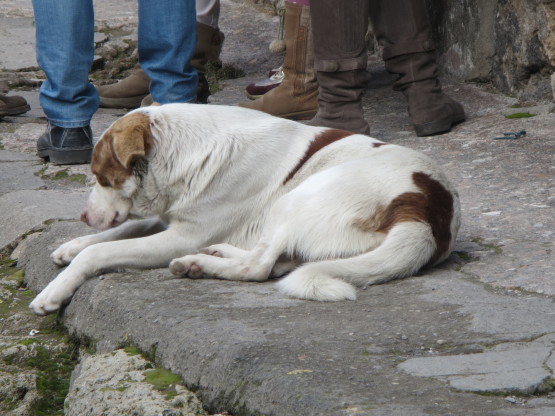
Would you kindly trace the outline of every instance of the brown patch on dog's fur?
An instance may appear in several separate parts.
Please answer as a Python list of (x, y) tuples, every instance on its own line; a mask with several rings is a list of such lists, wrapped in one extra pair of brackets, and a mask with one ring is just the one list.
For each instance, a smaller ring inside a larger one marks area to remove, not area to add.
[(286, 184), (302, 167), (313, 155), (324, 147), (334, 142), (342, 139), (349, 136), (353, 135), (354, 133), (348, 131), (337, 129), (329, 129), (324, 131), (315, 137), (313, 141), (311, 142), (304, 155), (298, 163), (288, 175), (282, 184)]
[(374, 142), (373, 147), (379, 147), (389, 144), (387, 143), (380, 142), (379, 143), (375, 143)]
[(415, 172), (412, 176), (414, 184), (419, 188), (421, 192), (407, 192), (398, 196), (386, 207), (378, 207), (372, 217), (356, 220), (354, 225), (364, 231), (388, 233), (392, 227), (399, 223), (412, 221), (417, 222), (422, 222), (430, 224), (436, 245), (436, 250), (428, 264), (433, 264), (448, 251), (451, 238), (451, 224), (454, 212), (453, 196), (441, 183), (422, 172)]
[(125, 116), (116, 121), (104, 134), (95, 146), (93, 151), (91, 169), (97, 178), (98, 183), (102, 186), (109, 186), (120, 190), (124, 182), (131, 177), (134, 162), (139, 158), (144, 157), (154, 146), (154, 142), (150, 128), (150, 117), (141, 111)]

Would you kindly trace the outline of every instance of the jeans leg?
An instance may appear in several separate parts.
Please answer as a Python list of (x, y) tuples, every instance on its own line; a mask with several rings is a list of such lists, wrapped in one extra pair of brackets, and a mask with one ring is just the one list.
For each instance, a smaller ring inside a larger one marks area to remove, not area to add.
[(99, 104), (98, 96), (95, 87), (88, 81), (88, 75), (93, 61), (94, 49), (94, 16), (92, 0), (33, 0), (36, 28), (36, 51), (38, 64), (46, 74), (47, 79), (40, 88), (40, 99), (41, 105), (49, 121), (60, 127), (82, 127), (88, 125)]
[(190, 102), (195, 101), (198, 76), (190, 62), (196, 47), (196, 19), (195, 0), (139, 0), (139, 19), (138, 38), (139, 60), (142, 68), (151, 79), (150, 90), (154, 101), (164, 104), (175, 102)]

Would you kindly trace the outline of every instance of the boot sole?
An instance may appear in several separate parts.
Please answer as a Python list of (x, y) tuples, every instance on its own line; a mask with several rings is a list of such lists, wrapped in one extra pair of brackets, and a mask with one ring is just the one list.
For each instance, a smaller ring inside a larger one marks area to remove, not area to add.
[(444, 119), (422, 124), (418, 125), (415, 125), (415, 130), (418, 137), (431, 136), (450, 131), (453, 126), (466, 120), (465, 113), (462, 114), (456, 114), (450, 117)]
[(262, 97), (264, 95), (262, 94), (257, 95), (249, 94), (249, 93), (245, 91), (245, 96), (250, 99), (253, 100), (255, 100)]
[(60, 165), (83, 164), (90, 163), (92, 155), (92, 148), (88, 148), (86, 149), (79, 149), (77, 150), (73, 149), (69, 150), (55, 149), (45, 149), (37, 151), (38, 156), (52, 163)]
[(30, 106), (29, 105), (25, 105), (23, 106), (15, 107), (7, 109), (6, 111), (0, 112), (0, 117), (3, 116), (10, 116), (17, 115), (25, 113), (30, 110)]
[(139, 108), (141, 105), (141, 101), (149, 94), (140, 95), (136, 96), (120, 98), (114, 98), (100, 97), (100, 107), (107, 108)]
[(317, 111), (316, 109), (314, 110), (308, 110), (302, 111), (283, 114), (277, 115), (276, 116), (292, 120), (310, 120), (316, 115)]

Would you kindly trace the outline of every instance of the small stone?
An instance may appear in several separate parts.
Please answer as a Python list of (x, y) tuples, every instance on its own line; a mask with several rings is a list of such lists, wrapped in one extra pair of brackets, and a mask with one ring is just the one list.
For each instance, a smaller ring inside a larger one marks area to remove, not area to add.
[(446, 341), (442, 339), (438, 339), (436, 342), (437, 344), (442, 345), (446, 343)]

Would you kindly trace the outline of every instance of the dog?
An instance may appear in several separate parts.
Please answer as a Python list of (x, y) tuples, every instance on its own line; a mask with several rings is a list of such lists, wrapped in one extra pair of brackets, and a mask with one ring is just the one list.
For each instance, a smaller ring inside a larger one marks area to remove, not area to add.
[(297, 298), (324, 301), (355, 300), (357, 286), (377, 284), (412, 275), (424, 267), (436, 265), (448, 257), (453, 248), (460, 223), (459, 199), (457, 193), (437, 164), (422, 153), (363, 135), (336, 129), (310, 126), (239, 107), (186, 104), (170, 104), (137, 109), (117, 120), (105, 131), (93, 150), (91, 168), (97, 180), (80, 219), (103, 232), (77, 238), (59, 247), (50, 255), (56, 265), (67, 266), (29, 305), (36, 314), (43, 315), (56, 311), (67, 302), (86, 279), (107, 271), (124, 268), (169, 268), (174, 275), (192, 278), (206, 277), (242, 281), (261, 281), (285, 275), (277, 284), (284, 294)]

